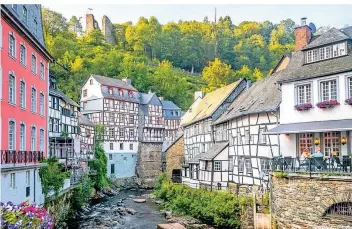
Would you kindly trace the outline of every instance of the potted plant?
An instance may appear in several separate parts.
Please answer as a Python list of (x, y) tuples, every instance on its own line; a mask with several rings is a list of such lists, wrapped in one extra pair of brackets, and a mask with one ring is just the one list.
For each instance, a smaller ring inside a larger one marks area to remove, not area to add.
[(306, 104), (301, 104), (295, 105), (295, 109), (298, 111), (308, 110), (312, 108), (313, 107), (311, 103), (304, 103)]
[(338, 101), (334, 100), (330, 100), (328, 101), (319, 102), (317, 105), (317, 107), (318, 107), (322, 109), (328, 108), (332, 108), (337, 105), (341, 105), (340, 104)]

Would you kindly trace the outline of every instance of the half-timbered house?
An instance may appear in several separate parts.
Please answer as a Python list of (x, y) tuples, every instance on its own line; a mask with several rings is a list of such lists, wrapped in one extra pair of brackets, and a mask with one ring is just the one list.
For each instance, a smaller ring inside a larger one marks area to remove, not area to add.
[(92, 74), (82, 88), (81, 101), (81, 105), (85, 111), (81, 112), (88, 117), (94, 124), (102, 124), (104, 127), (104, 138), (103, 147), (108, 159), (108, 177), (129, 177), (135, 175), (136, 162), (136, 158), (138, 147), (139, 95), (138, 91), (131, 85), (131, 81), (128, 79), (121, 80)]
[[(236, 98), (238, 95), (248, 87), (250, 82), (244, 79), (243, 79), (209, 93), (204, 96), (204, 94), (200, 92), (195, 92), (195, 101), (182, 118), (181, 125), (184, 132), (185, 162), (183, 173), (183, 182), (193, 186), (198, 186), (199, 184), (199, 160), (202, 154), (206, 153), (214, 144), (215, 140), (213, 135), (212, 124), (227, 108)], [(190, 174), (197, 174), (194, 176)]]
[(91, 160), (94, 156), (94, 123), (87, 118), (87, 117), (83, 115), (79, 112), (78, 115), (79, 131), (80, 141), (80, 145), (81, 155), (86, 158)]

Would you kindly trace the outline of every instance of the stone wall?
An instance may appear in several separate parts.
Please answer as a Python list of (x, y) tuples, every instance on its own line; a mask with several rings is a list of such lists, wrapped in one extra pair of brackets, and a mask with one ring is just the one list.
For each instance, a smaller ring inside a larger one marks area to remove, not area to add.
[(111, 22), (109, 18), (105, 15), (104, 14), (102, 21), (102, 31), (104, 35), (104, 38), (106, 42), (111, 44), (114, 45), (116, 44), (116, 39), (115, 28), (113, 24)]
[(143, 188), (153, 188), (155, 184), (157, 178), (161, 173), (162, 163), (161, 161), (162, 143), (157, 143), (141, 142), (138, 147), (137, 160), (136, 172), (139, 180), (140, 186)]
[(95, 29), (99, 29), (100, 30), (99, 26), (96, 20), (95, 19), (93, 14), (86, 14), (86, 33), (88, 33), (93, 30)]
[(182, 165), (184, 158), (184, 137), (182, 136), (170, 147), (166, 150), (166, 173), (171, 179), (172, 175), (172, 171), (175, 169), (182, 169)]
[(333, 204), (343, 202), (352, 202), (352, 179), (345, 177), (318, 177), (310, 178), (306, 176), (289, 176), (286, 178), (280, 178), (272, 177), (271, 182), (271, 210), (273, 218), (278, 228), (288, 229), (295, 228), (316, 228), (320, 227), (331, 228), (345, 228), (352, 225), (352, 217), (325, 214), (325, 211)]

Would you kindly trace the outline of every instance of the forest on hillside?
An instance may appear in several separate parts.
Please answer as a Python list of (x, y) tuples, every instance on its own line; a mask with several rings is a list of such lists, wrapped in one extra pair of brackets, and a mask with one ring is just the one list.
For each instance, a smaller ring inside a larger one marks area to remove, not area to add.
[[(156, 17), (145, 18), (141, 17), (135, 25), (130, 22), (115, 24), (117, 44), (112, 46), (104, 41), (104, 36), (100, 30), (94, 30), (88, 33), (82, 30), (82, 26), (75, 15), (68, 20), (59, 13), (43, 7), (42, 16), (46, 46), (57, 62), (51, 66), (51, 73), (57, 78), (59, 88), (78, 103), (80, 95), (80, 89), (91, 73), (118, 78), (130, 77), (134, 87), (142, 92), (152, 91), (163, 97), (172, 100), (184, 110), (192, 104), (194, 91), (201, 90), (208, 92), (245, 77), (255, 81), (269, 74), (283, 54), (293, 51), (294, 43), (294, 29), (295, 23), (290, 19), (283, 20), (278, 24), (274, 24), (268, 21), (262, 22), (244, 21), (237, 25), (232, 24), (230, 16), (220, 17), (216, 23), (209, 21), (206, 16), (202, 22), (196, 21), (182, 21), (160, 24)], [(188, 72), (199, 73), (199, 77), (194, 75)]]

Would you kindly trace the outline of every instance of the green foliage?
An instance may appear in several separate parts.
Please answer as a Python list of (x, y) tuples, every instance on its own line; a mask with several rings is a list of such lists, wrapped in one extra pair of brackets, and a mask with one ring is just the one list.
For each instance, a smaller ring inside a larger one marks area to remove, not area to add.
[(103, 149), (101, 145), (97, 144), (95, 147), (95, 158), (94, 160), (90, 160), (89, 163), (90, 170), (95, 171), (97, 172), (93, 175), (91, 175), (91, 179), (93, 187), (97, 190), (99, 191), (109, 184), (107, 176), (107, 158)]
[[(57, 65), (52, 66), (51, 70), (58, 80), (58, 85), (62, 91), (76, 102), (80, 99), (80, 89), (91, 74), (97, 74), (119, 78), (130, 77), (135, 88), (142, 92), (146, 92), (152, 89), (160, 96), (172, 100), (184, 110), (193, 102), (193, 92), (205, 88), (210, 91), (241, 78), (245, 76), (254, 81), (266, 76), (284, 53), (293, 51), (294, 36), (293, 31), (294, 22), (289, 19), (281, 21), (280, 24), (274, 24), (268, 21), (262, 23), (246, 21), (235, 26), (229, 16), (219, 19), (216, 25), (208, 20), (202, 22), (194, 21), (187, 21), (171, 22), (161, 25), (155, 17), (146, 18), (141, 17), (137, 23), (126, 22), (121, 24), (115, 24), (117, 45), (112, 45), (105, 43), (102, 33), (98, 30), (91, 31), (87, 34), (81, 31), (83, 27), (74, 15), (69, 21), (59, 13), (43, 8), (42, 12), (45, 40), (48, 49), (57, 62), (63, 64), (70, 70), (66, 71)], [(190, 72), (207, 73), (204, 79), (197, 77), (193, 77), (175, 69), (182, 69)], [(209, 65), (210, 71), (205, 70), (209, 63), (219, 62), (222, 69), (215, 70)]]
[(229, 192), (221, 191), (211, 192), (204, 189), (193, 189), (187, 186), (178, 184), (173, 184), (164, 173), (158, 179), (155, 186), (154, 193), (156, 197), (164, 201), (167, 208), (171, 209), (174, 213), (190, 216), (200, 220), (205, 223), (217, 226), (223, 228), (240, 228), (240, 216), (243, 211), (253, 203), (249, 197), (237, 197)]
[(64, 165), (63, 163), (59, 163), (57, 158), (50, 158), (42, 162), (47, 163), (47, 166), (44, 167), (40, 169), (39, 174), (39, 175), (41, 179), (42, 188), (45, 198), (47, 198), (49, 193), (49, 192), (54, 191), (55, 196), (57, 197), (59, 193), (61, 188), (63, 187), (65, 180), (66, 179), (70, 178), (71, 172), (72, 171), (65, 171)]
[(288, 174), (289, 173), (281, 171), (277, 171), (273, 173), (273, 176), (277, 178), (287, 178)]
[(86, 174), (85, 174), (82, 179), (82, 181), (74, 190), (72, 202), (72, 208), (76, 210), (79, 210), (83, 208), (89, 201), (92, 195), (93, 182), (89, 179), (91, 178)]

